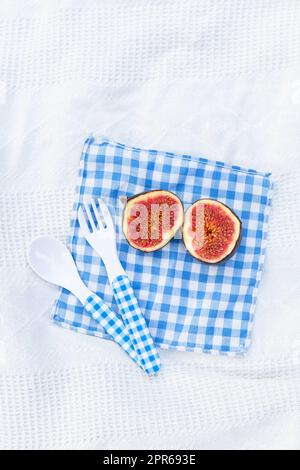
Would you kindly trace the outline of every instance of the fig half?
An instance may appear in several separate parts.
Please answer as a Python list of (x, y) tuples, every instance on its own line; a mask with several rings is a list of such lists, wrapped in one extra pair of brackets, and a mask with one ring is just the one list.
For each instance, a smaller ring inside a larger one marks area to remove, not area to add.
[(189, 253), (197, 259), (205, 263), (212, 264), (217, 264), (223, 262), (228, 259), (234, 254), (240, 243), (242, 231), (242, 224), (239, 218), (229, 207), (219, 201), (212, 199), (200, 199), (190, 206), (186, 212), (183, 229), (183, 241)]
[(123, 218), (123, 232), (129, 244), (135, 248), (145, 252), (153, 252), (162, 248), (173, 238), (183, 223), (184, 215), (183, 205), (177, 195), (169, 191), (163, 190), (153, 190), (148, 192), (142, 193), (128, 199), (124, 209)]

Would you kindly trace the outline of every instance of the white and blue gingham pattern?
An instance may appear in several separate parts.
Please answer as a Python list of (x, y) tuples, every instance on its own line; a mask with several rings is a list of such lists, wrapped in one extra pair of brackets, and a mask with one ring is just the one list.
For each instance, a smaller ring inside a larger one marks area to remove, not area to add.
[(138, 304), (137, 298), (134, 293), (127, 275), (121, 275), (112, 280), (112, 289), (120, 311), (125, 324), (127, 326), (129, 335), (134, 345), (145, 368), (148, 373), (157, 373), (160, 368), (160, 358), (149, 331), (144, 317)]
[[(153, 150), (144, 150), (109, 141), (104, 138), (91, 136), (86, 141), (83, 148), (69, 241), (69, 245), (82, 278), (92, 291), (100, 292), (105, 301), (118, 311), (102, 262), (80, 233), (77, 218), (78, 205), (87, 198), (104, 198), (117, 224), (118, 249), (121, 262), (129, 277), (140, 306), (146, 317), (152, 337), (157, 345), (163, 348), (226, 354), (244, 354), (250, 344), (258, 286), (260, 281), (266, 243), (267, 223), (270, 204), (271, 182), (270, 175), (197, 157)], [(243, 229), (241, 245), (232, 258), (219, 265), (209, 265), (198, 262), (187, 252), (181, 239), (177, 237), (162, 249), (153, 253), (144, 253), (131, 247), (120, 230), (122, 211), (119, 197), (130, 196), (153, 189), (164, 189), (172, 191), (180, 197), (186, 208), (198, 199), (207, 197), (220, 200), (234, 210), (242, 221)], [(96, 336), (107, 337), (101, 328), (83, 309), (73, 295), (62, 289), (54, 308), (52, 318), (59, 325)]]
[(102, 325), (104, 330), (113, 338), (115, 342), (119, 344), (124, 351), (145, 371), (150, 374), (155, 372), (151, 366), (151, 364), (145, 367), (145, 361), (141, 361), (141, 357), (137, 353), (132, 344), (128, 330), (120, 319), (116, 315), (103, 301), (100, 297), (95, 294), (91, 294), (86, 300), (84, 307), (86, 312), (90, 313), (91, 317)]

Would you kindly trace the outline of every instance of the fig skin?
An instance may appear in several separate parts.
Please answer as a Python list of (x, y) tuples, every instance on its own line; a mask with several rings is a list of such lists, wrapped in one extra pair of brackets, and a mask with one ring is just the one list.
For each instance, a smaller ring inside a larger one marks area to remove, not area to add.
[[(243, 228), (241, 219), (237, 215), (229, 206), (218, 200), (210, 198), (201, 198), (194, 202), (189, 208), (201, 201), (211, 201), (216, 203), (224, 207), (232, 214), (234, 218), (238, 220), (239, 224), (239, 235), (232, 250), (223, 258), (216, 261), (210, 262), (206, 260), (203, 260), (199, 258), (188, 249), (185, 238), (184, 233), (184, 224), (186, 223), (184, 220), (183, 228), (183, 232), (182, 236), (183, 242), (187, 251), (193, 258), (202, 263), (208, 265), (218, 265), (222, 264), (232, 257), (235, 253), (239, 247), (242, 239), (242, 228)], [(185, 215), (186, 217), (186, 212)]]
[[(138, 250), (144, 253), (150, 253), (158, 251), (167, 245), (175, 236), (178, 230), (183, 226), (184, 220), (184, 207), (182, 202), (180, 198), (173, 192), (166, 190), (156, 189), (142, 192), (130, 197), (127, 197), (127, 201), (123, 211), (123, 221), (122, 226), (124, 235), (129, 245)], [(141, 196), (148, 195), (151, 197), (151, 193), (157, 193), (157, 196), (159, 196), (159, 193), (168, 193), (173, 197), (176, 202), (180, 203), (182, 216), (180, 225), (178, 227), (174, 232), (173, 236), (163, 242), (153, 249), (143, 249), (140, 247), (133, 245), (128, 237), (124, 226), (125, 220), (125, 212), (127, 203)]]

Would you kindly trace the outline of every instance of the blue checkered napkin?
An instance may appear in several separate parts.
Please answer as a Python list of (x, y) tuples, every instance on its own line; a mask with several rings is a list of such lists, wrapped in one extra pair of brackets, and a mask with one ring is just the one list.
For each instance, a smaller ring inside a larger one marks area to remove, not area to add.
[[(100, 293), (109, 306), (118, 311), (102, 262), (80, 233), (77, 217), (77, 207), (80, 202), (91, 197), (100, 197), (105, 200), (116, 221), (120, 259), (129, 277), (156, 344), (163, 348), (220, 353), (233, 355), (245, 353), (250, 343), (256, 297), (261, 274), (266, 243), (267, 224), (270, 202), (271, 179), (270, 175), (196, 157), (152, 150), (146, 150), (130, 147), (101, 138), (92, 136), (86, 140), (82, 153), (69, 241), (69, 245), (82, 278), (91, 290)], [(130, 247), (120, 229), (122, 210), (119, 197), (130, 196), (152, 189), (163, 189), (172, 191), (180, 197), (186, 208), (199, 198), (215, 198), (231, 207), (243, 222), (243, 238), (240, 246), (232, 258), (220, 265), (209, 265), (198, 262), (187, 252), (181, 239), (177, 237), (161, 250), (153, 253), (144, 253)], [(53, 310), (52, 320), (59, 325), (92, 335), (103, 337), (108, 337), (99, 326), (83, 308), (73, 295), (62, 289)]]

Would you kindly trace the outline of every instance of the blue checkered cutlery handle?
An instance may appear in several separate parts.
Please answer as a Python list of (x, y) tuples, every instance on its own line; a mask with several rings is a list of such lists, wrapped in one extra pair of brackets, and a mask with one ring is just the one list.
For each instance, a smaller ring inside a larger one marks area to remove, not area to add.
[(135, 348), (146, 371), (150, 374), (156, 374), (160, 369), (160, 357), (154, 343), (146, 322), (134, 293), (127, 275), (123, 274), (116, 277), (111, 283), (114, 295), (123, 318), (124, 322), (128, 329), (128, 334)]
[(99, 322), (104, 329), (125, 352), (145, 371), (149, 374), (132, 344), (128, 329), (112, 310), (108, 307), (100, 297), (95, 294), (91, 294), (86, 300), (84, 307), (91, 315), (95, 320)]

